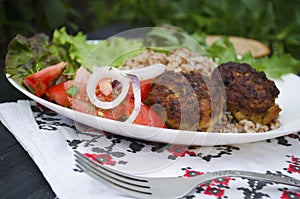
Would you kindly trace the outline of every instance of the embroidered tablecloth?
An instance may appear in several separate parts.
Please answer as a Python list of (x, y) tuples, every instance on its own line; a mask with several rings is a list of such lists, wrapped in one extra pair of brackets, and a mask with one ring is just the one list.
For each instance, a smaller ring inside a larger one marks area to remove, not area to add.
[[(80, 198), (132, 198), (117, 191), (92, 178), (83, 172), (75, 163), (73, 154), (75, 150), (85, 153), (91, 158), (118, 170), (143, 176), (175, 176), (188, 178), (199, 175), (209, 171), (229, 169), (237, 169), (255, 171), (263, 173), (271, 173), (275, 175), (287, 175), (300, 179), (300, 131), (289, 135), (259, 142), (239, 145), (228, 145), (209, 147), (184, 146), (150, 142), (123, 137), (97, 130), (73, 121), (39, 105), (32, 101), (20, 101), (16, 102), (0, 104), (1, 121), (5, 125), (28, 152), (43, 174), (59, 199)], [(286, 185), (279, 185), (268, 182), (264, 182), (241, 178), (230, 178), (226, 177), (215, 180), (199, 185), (189, 194), (184, 198), (209, 198), (213, 199), (240, 198), (300, 198), (300, 190)]]

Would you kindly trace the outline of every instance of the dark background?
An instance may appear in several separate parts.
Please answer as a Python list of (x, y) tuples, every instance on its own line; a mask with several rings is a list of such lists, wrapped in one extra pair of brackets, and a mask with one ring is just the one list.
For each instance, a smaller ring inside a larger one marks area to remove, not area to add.
[(22, 34), (27, 37), (39, 32), (43, 32), (51, 35), (54, 29), (66, 26), (69, 33), (74, 34), (80, 31), (86, 33), (101, 29), (114, 24), (125, 24), (131, 27), (153, 26), (165, 24), (170, 24), (174, 26), (179, 26), (189, 33), (206, 34), (220, 34), (242, 36), (259, 40), (270, 46), (273, 52), (279, 53), (286, 52), (290, 53), (296, 58), (300, 59), (300, 0), (288, 0), (284, 1), (280, 0), (217, 0), (213, 1), (201, 0), (154, 0), (150, 1), (138, 0), (91, 0), (87, 1), (83, 0), (0, 0), (0, 56), (3, 61), (5, 57), (7, 46), (10, 40), (17, 34)]
[[(257, 39), (268, 45), (274, 53), (291, 53), (295, 58), (300, 59), (300, 0), (289, 0), (285, 1), (275, 0), (239, 0), (217, 0), (213, 1), (197, 0), (155, 0), (151, 1), (133, 0), (113, 0), (107, 1), (96, 0), (0, 0), (0, 103), (14, 101), (27, 98), (9, 84), (5, 77), (5, 55), (10, 40), (18, 33), (28, 37), (40, 31), (51, 35), (55, 29), (66, 26), (69, 33), (74, 34), (81, 30), (91, 39), (102, 39), (133, 27), (153, 26), (167, 24), (179, 26), (190, 33), (234, 35)], [(0, 123), (0, 198), (54, 198), (55, 195), (42, 175), (27, 153), (14, 138), (12, 134)]]

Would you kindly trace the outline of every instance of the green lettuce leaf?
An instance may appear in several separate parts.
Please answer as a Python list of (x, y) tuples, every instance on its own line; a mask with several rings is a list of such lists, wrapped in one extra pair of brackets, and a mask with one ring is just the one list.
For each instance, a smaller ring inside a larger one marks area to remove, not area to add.
[(32, 37), (28, 38), (21, 35), (17, 35), (9, 44), (5, 62), (6, 69), (6, 73), (10, 74), (13, 79), (19, 83), (21, 82), (23, 78), (42, 69), (46, 67), (60, 62), (60, 60), (65, 60), (64, 55), (67, 54), (65, 50), (59, 48), (51, 43), (49, 37), (44, 34), (37, 34)]
[(52, 39), (44, 33), (39, 33), (31, 37), (27, 38), (21, 35), (17, 35), (16, 37), (12, 39), (8, 47), (6, 59), (5, 61), (6, 73), (10, 74), (13, 79), (17, 82), (21, 84), (23, 79), (27, 76), (40, 70), (48, 66), (56, 64), (62, 61), (68, 62), (70, 67), (64, 72), (71, 74), (75, 74), (75, 72), (82, 64), (84, 58), (88, 56), (89, 52), (97, 45), (93, 44), (89, 44), (87, 41), (86, 36), (79, 32), (78, 34), (74, 36), (67, 33), (65, 27), (54, 31)]
[(97, 45), (90, 43), (88, 43), (87, 40), (86, 36), (82, 32), (78, 32), (75, 36), (68, 34), (65, 27), (60, 28), (62, 29), (56, 30), (54, 31), (52, 40), (54, 45), (60, 46), (62, 48), (67, 49), (68, 53), (69, 59), (72, 60), (80, 65), (82, 64), (84, 59), (88, 56), (91, 51)]
[(289, 54), (282, 54), (284, 55), (276, 56), (278, 55), (273, 55), (270, 57), (264, 57), (251, 62), (250, 64), (257, 70), (266, 72), (269, 77), (274, 78), (279, 78), (283, 75), (290, 73), (292, 73), (297, 74), (300, 70), (300, 61), (296, 59)]
[(137, 39), (127, 39), (119, 37), (119, 38), (116, 37), (111, 39), (99, 41), (99, 44), (90, 51), (83, 61), (83, 65), (91, 71), (92, 71), (94, 66), (110, 66), (117, 67), (123, 64), (128, 58), (136, 56), (142, 53), (145, 49), (141, 40)]
[(233, 45), (229, 40), (229, 37), (223, 37), (222, 39), (218, 40), (215, 42), (210, 46), (206, 46), (205, 48), (209, 56), (215, 61), (220, 64), (223, 63), (225, 63), (231, 61), (237, 61), (237, 55), (235, 51), (235, 49)]

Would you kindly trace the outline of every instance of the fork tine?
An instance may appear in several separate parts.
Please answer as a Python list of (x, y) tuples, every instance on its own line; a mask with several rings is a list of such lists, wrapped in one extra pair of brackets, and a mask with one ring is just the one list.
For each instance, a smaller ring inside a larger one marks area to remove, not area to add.
[(101, 169), (101, 172), (106, 174), (112, 177), (120, 180), (126, 182), (136, 184), (137, 182), (142, 186), (147, 186), (148, 184), (148, 180), (142, 177), (135, 176), (121, 172), (121, 171), (116, 172), (115, 170), (105, 166), (88, 158), (79, 152), (78, 151), (74, 151), (76, 152), (75, 157), (77, 157), (77, 159), (81, 160), (89, 164), (90, 164), (90, 166), (95, 168), (97, 170)]
[(87, 165), (82, 165), (84, 164), (79, 163), (81, 168), (83, 167), (83, 170), (89, 175), (97, 179), (106, 184), (123, 192), (127, 193), (131, 195), (142, 197), (146, 197), (147, 195), (151, 196), (152, 195), (151, 192), (147, 192), (143, 189), (141, 189), (138, 187), (133, 186), (122, 182), (112, 178), (106, 175), (104, 175), (100, 172), (98, 172), (92, 168)]
[(83, 169), (86, 173), (87, 174), (93, 178), (94, 178), (113, 188), (118, 190), (123, 193), (126, 193), (133, 196), (143, 198), (147, 198), (151, 197), (152, 193), (148, 192), (143, 192), (138, 190), (127, 188), (129, 187), (123, 186), (118, 183), (113, 182), (108, 179), (107, 179), (103, 176), (101, 176), (101, 174), (95, 172), (87, 168), (87, 167), (80, 164), (81, 165), (77, 165), (81, 168), (84, 167), (84, 169)]
[[(129, 180), (125, 177), (121, 175), (117, 175), (116, 172), (112, 173), (109, 171), (105, 170), (103, 166), (99, 167), (97, 163), (93, 161), (88, 159), (88, 161), (85, 159), (87, 158), (82, 155), (76, 155), (74, 156), (78, 159), (75, 160), (84, 171), (91, 176), (96, 178), (100, 180), (106, 184), (118, 189), (131, 195), (142, 197), (148, 197), (152, 195), (151, 191), (149, 186), (141, 185), (140, 186), (140, 181), (135, 181), (132, 179)], [(98, 167), (95, 167), (96, 164)]]
[(88, 169), (90, 169), (95, 173), (99, 174), (107, 179), (109, 178), (109, 180), (114, 181), (116, 180), (121, 183), (125, 185), (136, 187), (138, 188), (139, 187), (145, 189), (150, 189), (150, 187), (145, 184), (141, 184), (137, 181), (129, 180), (125, 178), (121, 178), (114, 174), (115, 173), (110, 173), (104, 170), (97, 168), (96, 168), (88, 163), (87, 162), (83, 162), (77, 159), (75, 161), (79, 164), (83, 166)]

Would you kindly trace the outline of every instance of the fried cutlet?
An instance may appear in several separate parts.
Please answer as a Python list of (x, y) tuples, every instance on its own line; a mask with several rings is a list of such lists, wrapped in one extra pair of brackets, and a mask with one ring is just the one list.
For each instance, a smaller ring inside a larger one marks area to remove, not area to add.
[(165, 118), (166, 124), (169, 128), (178, 129), (189, 130), (208, 131), (212, 129), (217, 122), (222, 117), (225, 100), (224, 96), (221, 96), (220, 88), (218, 88), (217, 81), (212, 81), (208, 77), (204, 76), (199, 73), (176, 73), (171, 71), (167, 71), (154, 79), (152, 89), (149, 94), (146, 103), (151, 106), (164, 118)]
[(222, 79), (225, 87), (226, 95), (227, 106), (227, 110), (231, 112), (235, 118), (239, 121), (245, 119), (249, 120), (266, 125), (277, 119), (281, 110), (279, 106), (275, 103), (275, 99), (278, 97), (279, 93), (278, 89), (273, 81), (269, 80), (264, 72), (258, 72), (248, 64), (244, 63), (238, 63), (231, 62), (222, 64), (217, 67), (212, 76), (218, 73), (220, 73)]

